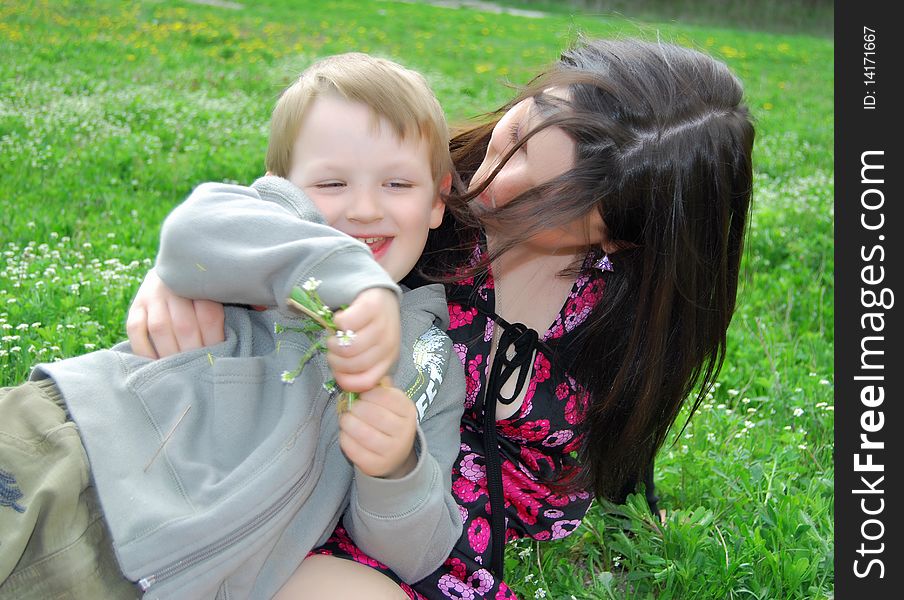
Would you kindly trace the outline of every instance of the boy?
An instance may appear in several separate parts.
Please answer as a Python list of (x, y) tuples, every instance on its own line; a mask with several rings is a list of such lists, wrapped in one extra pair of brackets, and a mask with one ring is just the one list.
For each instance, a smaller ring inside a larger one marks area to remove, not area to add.
[[(382, 386), (364, 392), (393, 361), (399, 314), (396, 284), (417, 262), (429, 230), (442, 220), (441, 189), (449, 186), (448, 136), (442, 112), (422, 77), (388, 61), (353, 53), (319, 61), (282, 95), (272, 117), (266, 176), (249, 187), (204, 183), (166, 219), (156, 271), (167, 285), (182, 295), (275, 308), (263, 311), (227, 307), (227, 337), (222, 344), (152, 362), (130, 353), (127, 345), (35, 368), (30, 383), (0, 393), (0, 467), (17, 496), (11, 507), (0, 507), (0, 597), (47, 597), (67, 589), (77, 597), (131, 597), (138, 593), (119, 573), (138, 583), (146, 598), (272, 597), (309, 551), (327, 538), (340, 518), (362, 548), (414, 582), (440, 565), (461, 532), (460, 513), (450, 493), (451, 464), (458, 452), (463, 374), (446, 335), (447, 309), (440, 286), (418, 288), (402, 295), (402, 352), (393, 378), (400, 389)], [(347, 413), (336, 416), (336, 395), (323, 387), (330, 374), (323, 358), (315, 355), (291, 384), (280, 379), (311, 349), (307, 336), (277, 331), (304, 322), (285, 303), (293, 286), (313, 287), (329, 307), (350, 306), (336, 317), (344, 336), (328, 341), (329, 362), (340, 386), (363, 393)], [(50, 494), (69, 493), (64, 508), (42, 505), (42, 492), (30, 490), (33, 479)], [(48, 471), (67, 460), (64, 473), (77, 473), (61, 492)], [(87, 566), (53, 561), (66, 553), (89, 559)], [(118, 570), (105, 537), (107, 527), (119, 562)], [(86, 451), (101, 512), (82, 455)], [(37, 463), (34, 455), (58, 453)], [(22, 466), (38, 464), (36, 475)]]

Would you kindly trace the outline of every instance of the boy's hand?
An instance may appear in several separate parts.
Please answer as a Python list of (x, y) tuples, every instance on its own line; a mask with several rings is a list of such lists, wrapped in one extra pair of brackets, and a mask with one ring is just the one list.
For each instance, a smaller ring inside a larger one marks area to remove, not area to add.
[(214, 345), (225, 339), (223, 306), (217, 302), (187, 299), (176, 295), (164, 284), (152, 268), (147, 274), (130, 306), (126, 324), (127, 333), (133, 352), (137, 355), (155, 359), (193, 349)]
[(345, 391), (362, 392), (374, 388), (389, 371), (398, 358), (400, 342), (400, 309), (397, 295), (393, 291), (383, 288), (370, 288), (360, 293), (346, 310), (335, 313), (334, 321), (340, 330), (354, 332), (354, 337), (345, 341), (336, 336), (330, 336), (327, 342), (327, 360), (338, 385)]
[(340, 432), (339, 436), (340, 446), (348, 459), (361, 471), (369, 476), (394, 479), (403, 477), (412, 471), (417, 463), (414, 445), (417, 423), (417, 412), (413, 402), (400, 390), (389, 386), (387, 377), (382, 385), (362, 393), (349, 410), (341, 415), (339, 420)]

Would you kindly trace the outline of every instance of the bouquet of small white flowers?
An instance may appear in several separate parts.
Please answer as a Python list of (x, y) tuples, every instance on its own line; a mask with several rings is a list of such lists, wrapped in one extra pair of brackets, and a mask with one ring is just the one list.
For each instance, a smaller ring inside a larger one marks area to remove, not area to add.
[[(332, 335), (337, 336), (340, 345), (349, 345), (356, 335), (352, 330), (339, 330), (333, 319), (333, 312), (322, 300), (316, 290), (322, 281), (310, 277), (301, 287), (295, 286), (287, 300), (288, 304), (299, 311), (307, 317), (307, 321), (300, 327), (286, 326), (276, 322), (274, 331), (278, 334), (286, 331), (301, 332), (315, 341), (301, 358), (295, 370), (282, 372), (282, 382), (291, 384), (314, 355), (325, 350), (327, 336)], [(341, 413), (348, 410), (358, 397), (357, 393), (340, 390), (334, 378), (324, 383), (324, 388), (330, 393), (340, 391), (336, 409)]]

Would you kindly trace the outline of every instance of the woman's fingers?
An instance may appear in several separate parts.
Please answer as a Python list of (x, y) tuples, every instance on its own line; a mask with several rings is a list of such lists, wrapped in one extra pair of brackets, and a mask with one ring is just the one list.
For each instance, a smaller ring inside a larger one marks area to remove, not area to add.
[(193, 303), (196, 318), (200, 332), (203, 346), (211, 346), (222, 342), (225, 338), (225, 312), (222, 303), (205, 300), (195, 300)]
[(149, 335), (148, 326), (148, 317), (146, 308), (142, 306), (131, 305), (127, 318), (126, 325), (127, 334), (131, 345), (132, 350), (136, 355), (154, 359), (159, 357)]

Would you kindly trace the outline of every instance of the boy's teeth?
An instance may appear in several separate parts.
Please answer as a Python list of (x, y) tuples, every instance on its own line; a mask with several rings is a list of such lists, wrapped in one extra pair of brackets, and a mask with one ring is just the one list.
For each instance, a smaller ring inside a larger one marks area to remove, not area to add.
[(372, 244), (380, 241), (384, 239), (386, 239), (382, 237), (371, 237), (367, 238), (359, 238), (360, 240), (366, 244)]

